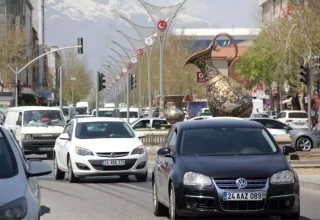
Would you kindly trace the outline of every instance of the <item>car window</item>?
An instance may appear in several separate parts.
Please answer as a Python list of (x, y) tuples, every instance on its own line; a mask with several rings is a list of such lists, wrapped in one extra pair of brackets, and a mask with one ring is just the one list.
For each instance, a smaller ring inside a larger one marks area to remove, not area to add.
[(55, 126), (64, 126), (65, 124), (65, 120), (63, 115), (61, 111), (59, 110), (31, 110), (29, 111), (25, 111), (23, 117), (23, 126), (30, 127), (40, 126), (45, 127), (54, 125)]
[(278, 116), (277, 118), (285, 118), (286, 116), (286, 112), (281, 112)]
[(212, 155), (212, 156), (227, 155), (264, 155), (277, 153), (278, 149), (266, 131), (262, 128), (243, 128), (208, 128), (194, 129), (184, 130), (182, 134), (181, 144), (180, 151), (182, 154), (191, 155), (207, 156)]
[(70, 129), (68, 131), (69, 136), (72, 140), (72, 136), (74, 128), (74, 120), (70, 122)]
[(66, 127), (64, 129), (63, 133), (69, 133), (70, 128), (70, 124), (66, 125)]
[(125, 123), (123, 122), (80, 122), (82, 123), (77, 123), (76, 128), (75, 134), (76, 138), (83, 139), (89, 139), (108, 138), (131, 138), (135, 137), (134, 133), (130, 127)]
[(165, 120), (160, 120), (157, 119), (153, 120), (152, 128), (160, 129), (161, 128), (161, 124), (167, 124), (167, 121)]
[(9, 178), (15, 176), (18, 172), (18, 168), (16, 159), (10, 145), (9, 144), (1, 134), (0, 139), (0, 179)]
[[(132, 111), (130, 111), (129, 114), (129, 118), (140, 118), (138, 116), (138, 112)], [(120, 118), (126, 118), (127, 116), (127, 112), (120, 112)]]
[(308, 118), (308, 117), (307, 113), (303, 112), (290, 112), (292, 113), (288, 113), (288, 118)]
[(166, 137), (166, 139), (164, 143), (163, 147), (168, 148), (170, 143), (171, 138), (175, 130), (175, 127), (172, 127), (169, 131)]
[(20, 156), (21, 161), (26, 171), (29, 169), (29, 165), (26, 156), (25, 158), (25, 154), (23, 153), (21, 148), (19, 144), (11, 132), (8, 132), (8, 137), (9, 135), (11, 142), (12, 140), (12, 145), (14, 145), (18, 151)]
[(284, 129), (285, 126), (280, 123), (276, 121), (270, 120), (264, 120), (265, 122), (264, 121), (264, 126), (269, 129)]
[(149, 129), (150, 127), (150, 120), (141, 120), (135, 124), (133, 128), (135, 129), (139, 129), (148, 128), (147, 124), (149, 124)]

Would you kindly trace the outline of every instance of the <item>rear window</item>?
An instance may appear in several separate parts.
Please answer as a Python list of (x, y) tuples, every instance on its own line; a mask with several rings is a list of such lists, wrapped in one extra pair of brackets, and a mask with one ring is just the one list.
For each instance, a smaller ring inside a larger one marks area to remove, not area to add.
[(301, 112), (293, 112), (295, 113), (290, 113), (288, 114), (288, 118), (308, 118), (308, 117), (307, 113)]
[(0, 179), (10, 178), (10, 177), (14, 176), (17, 172), (17, 163), (11, 148), (10, 147), (8, 143), (1, 135), (0, 140)]
[(212, 156), (226, 155), (230, 156), (239, 155), (264, 155), (273, 154), (278, 152), (278, 150), (271, 138), (265, 130), (261, 128), (240, 128), (212, 128), (194, 129), (184, 130), (182, 134), (180, 152), (185, 155)]

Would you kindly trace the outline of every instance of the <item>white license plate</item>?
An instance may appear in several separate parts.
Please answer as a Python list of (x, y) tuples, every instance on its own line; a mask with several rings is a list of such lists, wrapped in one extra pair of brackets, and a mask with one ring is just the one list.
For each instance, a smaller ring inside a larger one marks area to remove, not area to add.
[(297, 125), (305, 125), (305, 123), (294, 123)]
[(102, 164), (102, 165), (107, 166), (121, 166), (125, 165), (125, 160), (105, 160), (107, 161), (103, 161)]
[(54, 149), (52, 148), (39, 148), (40, 151), (52, 151)]
[(224, 192), (223, 195), (223, 200), (226, 201), (261, 201), (263, 199), (263, 195), (262, 192), (239, 192), (235, 193), (231, 192)]

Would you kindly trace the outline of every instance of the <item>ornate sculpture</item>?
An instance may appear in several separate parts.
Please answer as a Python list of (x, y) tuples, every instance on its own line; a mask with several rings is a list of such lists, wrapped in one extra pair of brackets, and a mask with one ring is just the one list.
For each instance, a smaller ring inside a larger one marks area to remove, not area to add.
[(230, 77), (224, 76), (212, 63), (212, 54), (211, 56), (213, 50), (218, 52), (220, 49), (216, 45), (216, 41), (220, 36), (224, 36), (228, 37), (231, 41), (235, 49), (235, 54), (233, 58), (229, 58), (232, 62), (229, 68), (229, 72), (233, 73), (234, 63), (238, 61), (238, 47), (234, 39), (230, 35), (225, 33), (221, 33), (214, 37), (210, 46), (204, 51), (195, 54), (188, 58), (184, 66), (189, 64), (193, 64), (197, 66), (204, 75), (205, 83), (206, 87), (208, 104), (211, 112), (213, 116), (249, 117), (251, 115), (253, 106), (252, 102), (252, 98), (248, 91), (239, 83)]
[[(164, 96), (165, 105), (164, 106), (166, 107), (165, 116), (167, 120), (170, 124), (175, 124), (175, 123), (183, 121), (185, 117), (185, 115), (182, 109), (183, 100), (184, 96)], [(157, 108), (161, 107), (160, 106), (159, 104), (160, 100), (160, 96), (157, 96), (154, 101)]]

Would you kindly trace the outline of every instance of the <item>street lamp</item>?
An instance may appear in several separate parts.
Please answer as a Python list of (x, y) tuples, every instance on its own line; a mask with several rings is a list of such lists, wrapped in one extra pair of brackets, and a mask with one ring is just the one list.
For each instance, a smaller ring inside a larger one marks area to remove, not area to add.
[(72, 106), (74, 106), (74, 81), (76, 81), (76, 78), (74, 77), (71, 78), (72, 82)]

